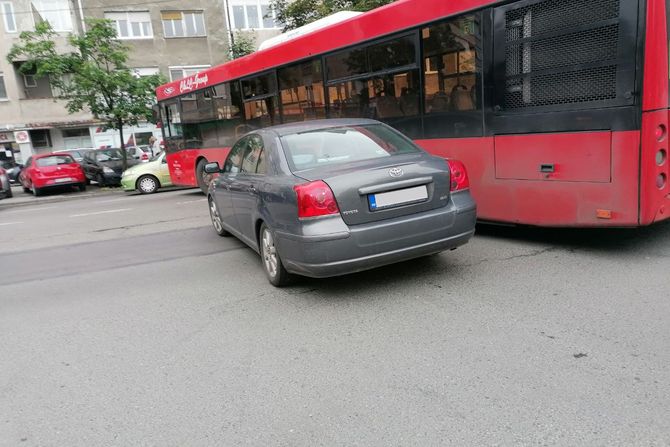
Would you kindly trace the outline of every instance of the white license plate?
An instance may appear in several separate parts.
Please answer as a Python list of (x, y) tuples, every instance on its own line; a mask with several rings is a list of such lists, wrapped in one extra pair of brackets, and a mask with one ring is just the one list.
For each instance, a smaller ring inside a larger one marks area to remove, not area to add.
[(69, 177), (65, 177), (67, 178), (58, 178), (53, 181), (56, 183), (58, 183), (69, 182), (73, 180)]
[(409, 203), (423, 201), (428, 198), (427, 186), (423, 185), (421, 186), (415, 187), (381, 193), (368, 195), (368, 198), (370, 209), (374, 211), (379, 209), (397, 206)]

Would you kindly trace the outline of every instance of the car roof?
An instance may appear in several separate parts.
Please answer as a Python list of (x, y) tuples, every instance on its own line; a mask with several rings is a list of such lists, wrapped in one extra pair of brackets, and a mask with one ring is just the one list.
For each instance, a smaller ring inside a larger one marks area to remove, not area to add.
[(270, 132), (280, 136), (288, 135), (303, 132), (325, 129), (347, 126), (381, 124), (381, 122), (370, 119), (324, 119), (318, 120), (308, 121), (278, 125), (264, 128), (261, 130), (249, 132), (251, 133)]

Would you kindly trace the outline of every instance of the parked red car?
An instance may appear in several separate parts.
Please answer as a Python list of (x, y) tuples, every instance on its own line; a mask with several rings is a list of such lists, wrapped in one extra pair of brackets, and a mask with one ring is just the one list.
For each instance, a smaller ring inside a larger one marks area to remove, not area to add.
[(76, 186), (83, 192), (86, 188), (86, 178), (81, 167), (70, 155), (64, 154), (45, 154), (30, 157), (20, 174), (19, 179), (26, 193), (32, 193), (36, 196), (40, 195), (45, 189), (49, 188), (69, 185)]

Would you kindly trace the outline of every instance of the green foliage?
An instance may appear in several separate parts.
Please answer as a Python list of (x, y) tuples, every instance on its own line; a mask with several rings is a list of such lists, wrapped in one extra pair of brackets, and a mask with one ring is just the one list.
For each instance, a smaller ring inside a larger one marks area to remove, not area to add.
[(56, 34), (47, 21), (36, 25), (35, 31), (21, 33), (19, 40), (11, 49), (7, 57), (9, 62), (25, 61), (18, 70), (23, 73), (31, 73), (41, 77), (48, 76), (58, 99), (66, 100), (66, 108), (71, 113), (87, 110), (91, 112), (95, 118), (105, 122), (107, 127), (121, 131), (121, 142), (123, 147), (122, 127), (128, 124), (133, 125), (141, 121), (150, 120), (152, 116), (151, 106), (155, 100), (154, 92), (156, 87), (166, 81), (159, 75), (137, 77), (127, 65), (129, 49), (116, 38), (116, 31), (111, 21), (98, 19), (86, 19), (87, 31), (82, 35), (69, 35), (70, 52), (60, 53), (56, 47)]
[(243, 32), (236, 32), (233, 39), (234, 39), (233, 43), (231, 47), (231, 59), (236, 59), (245, 56), (254, 52), (255, 50), (255, 44), (253, 35)]
[(284, 26), (283, 32), (300, 27), (319, 19), (340, 11), (347, 10), (359, 11), (364, 12), (395, 1), (396, 0), (297, 0), (290, 2), (287, 0), (271, 0), (271, 7), (276, 13), (277, 18)]

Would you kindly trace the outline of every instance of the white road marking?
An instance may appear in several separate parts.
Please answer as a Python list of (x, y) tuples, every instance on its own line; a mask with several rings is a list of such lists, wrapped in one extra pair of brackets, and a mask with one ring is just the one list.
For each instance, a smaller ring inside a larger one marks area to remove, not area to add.
[(2, 214), (9, 214), (24, 213), (29, 212), (40, 211), (58, 208), (54, 206), (50, 206), (48, 207), (33, 208), (27, 209), (23, 209), (5, 212)]
[(82, 217), (96, 215), (112, 213), (125, 212), (123, 211), (128, 211), (132, 210), (127, 208), (125, 209), (119, 209), (102, 211), (89, 213), (71, 215), (68, 217), (72, 218), (77, 217)]
[(108, 200), (95, 202), (97, 204), (109, 203), (121, 201), (125, 201), (129, 198), (125, 197), (124, 198), (120, 198)]
[(20, 224), (25, 223), (23, 222), (8, 222), (4, 223), (0, 223), (0, 226), (5, 226), (9, 225)]
[(202, 202), (208, 200), (205, 198), (201, 198), (203, 199), (192, 200), (190, 201), (176, 202), (177, 205), (185, 204), (196, 203)]

